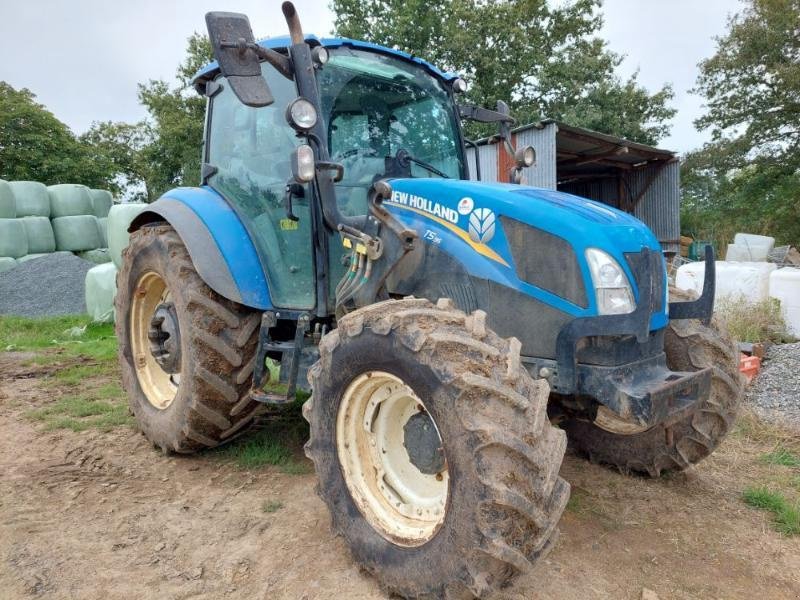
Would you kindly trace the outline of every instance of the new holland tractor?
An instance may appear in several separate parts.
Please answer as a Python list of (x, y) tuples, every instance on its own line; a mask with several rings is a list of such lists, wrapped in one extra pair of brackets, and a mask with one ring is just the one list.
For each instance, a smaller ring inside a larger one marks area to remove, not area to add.
[[(356, 561), (391, 592), (410, 598), (481, 598), (527, 568), (552, 548), (570, 487), (558, 474), (567, 443), (589, 458), (626, 471), (652, 475), (684, 469), (710, 454), (731, 427), (741, 395), (733, 345), (711, 319), (714, 289), (713, 255), (708, 251), (705, 286), (700, 297), (669, 303), (665, 262), (656, 238), (642, 222), (609, 206), (566, 194), (520, 185), (522, 169), (535, 161), (533, 148), (512, 148), (508, 108), (501, 102), (494, 111), (456, 102), (465, 82), (412, 55), (366, 42), (305, 36), (291, 2), (282, 5), (290, 36), (256, 42), (244, 14), (208, 13), (206, 19), (216, 61), (199, 72), (193, 84), (208, 99), (201, 186), (170, 190), (134, 221), (118, 280), (117, 323), (123, 383), (143, 435), (166, 452), (191, 453), (228, 442), (246, 430), (270, 406), (292, 403), (298, 387), (312, 393), (302, 410), (311, 427), (306, 452), (317, 470), (318, 492), (330, 511), (333, 531), (345, 538)], [(516, 162), (505, 184), (470, 181), (461, 121), (491, 122)], [(271, 381), (269, 365), (280, 365), (278, 381)]]

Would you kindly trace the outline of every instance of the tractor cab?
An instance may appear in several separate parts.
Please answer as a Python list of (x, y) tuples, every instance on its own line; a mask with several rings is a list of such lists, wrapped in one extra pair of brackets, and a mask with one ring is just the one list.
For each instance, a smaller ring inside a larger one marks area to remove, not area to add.
[[(462, 178), (467, 174), (456, 106), (452, 96), (451, 82), (455, 80), (421, 61), (413, 62), (389, 50), (345, 40), (306, 39), (322, 52), (324, 48), (325, 64), (316, 74), (321, 111), (316, 117), (332, 162), (341, 165), (342, 176), (334, 185), (335, 204), (342, 215), (353, 217), (368, 214), (367, 196), (372, 183), (387, 177)], [(195, 87), (209, 97), (204, 163), (204, 182), (227, 198), (247, 227), (268, 273), (271, 297), (276, 306), (299, 310), (313, 310), (317, 301), (313, 233), (310, 203), (315, 191), (310, 182), (297, 181), (292, 174), (292, 156), (303, 143), (304, 132), (298, 132), (287, 120), (286, 108), (299, 97), (295, 81), (286, 78), (270, 62), (260, 62), (261, 75), (268, 84), (274, 101), (267, 106), (249, 106), (241, 102), (225, 76), (212, 66), (199, 73)], [(341, 252), (331, 252), (327, 266), (330, 299), (345, 270)], [(287, 37), (260, 42), (266, 48), (286, 48)], [(329, 246), (341, 249), (338, 231), (332, 231)]]

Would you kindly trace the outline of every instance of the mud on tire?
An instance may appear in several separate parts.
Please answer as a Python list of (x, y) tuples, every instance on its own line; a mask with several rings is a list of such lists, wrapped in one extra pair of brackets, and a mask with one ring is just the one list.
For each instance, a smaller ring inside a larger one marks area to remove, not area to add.
[[(325, 336), (320, 345), (320, 359), (308, 373), (313, 392), (302, 411), (312, 427), (306, 453), (313, 460), (319, 479), (318, 492), (331, 511), (333, 532), (345, 538), (356, 560), (390, 592), (409, 598), (482, 598), (548, 552), (556, 536), (556, 525), (569, 497), (569, 486), (558, 474), (567, 442), (563, 432), (551, 426), (545, 413), (550, 388), (544, 380), (533, 380), (521, 364), (517, 339), (504, 340), (485, 327), (486, 314), (479, 310), (467, 316), (446, 299), (434, 305), (425, 299), (407, 299), (382, 302), (350, 313), (339, 321), (339, 328)], [(390, 373), (408, 384), (422, 401), (437, 425), (447, 461), (449, 492), (445, 515), (437, 532), (421, 545), (409, 548), (392, 543), (372, 527), (359, 509), (348, 490), (337, 453), (337, 413), (346, 389), (358, 376), (371, 370)]]
[[(260, 405), (248, 397), (254, 362), (261, 314), (223, 298), (210, 289), (199, 276), (181, 239), (170, 225), (145, 226), (131, 234), (130, 243), (123, 253), (123, 265), (117, 277), (118, 292), (115, 300), (116, 326), (123, 386), (128, 395), (130, 407), (144, 436), (167, 452), (190, 453), (227, 442), (246, 429), (260, 410)], [(173, 401), (165, 408), (159, 409), (148, 400), (137, 375), (137, 357), (133, 356), (131, 340), (131, 303), (141, 277), (148, 272), (154, 272), (165, 282), (175, 306), (181, 334), (181, 360), (179, 385)]]
[[(734, 343), (721, 323), (715, 317), (708, 327), (696, 320), (671, 320), (665, 333), (665, 350), (668, 368), (678, 371), (695, 371), (712, 367), (711, 391), (708, 399), (700, 405), (697, 411), (671, 426), (671, 432), (661, 424), (641, 433), (626, 435), (615, 434), (601, 428), (589, 421), (574, 418), (561, 423), (568, 434), (570, 445), (593, 461), (614, 466), (623, 472), (636, 472), (656, 477), (664, 472), (683, 470), (707, 457), (718, 447), (733, 425), (743, 395), (743, 380), (738, 369), (738, 355)], [(671, 300), (684, 301), (694, 299), (685, 292), (671, 287), (670, 292)]]

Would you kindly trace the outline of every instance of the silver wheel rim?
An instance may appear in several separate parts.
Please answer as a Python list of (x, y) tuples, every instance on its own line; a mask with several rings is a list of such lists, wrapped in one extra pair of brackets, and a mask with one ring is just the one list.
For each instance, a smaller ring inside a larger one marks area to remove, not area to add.
[[(434, 537), (445, 518), (449, 486), (449, 479), (446, 461), (443, 470), (435, 474), (425, 474), (412, 464), (404, 444), (404, 426), (413, 415), (427, 410), (414, 391), (398, 377), (382, 371), (371, 371), (361, 375), (350, 384), (344, 393), (337, 416), (336, 440), (338, 457), (347, 488), (363, 516), (380, 535), (395, 544), (408, 547), (420, 546)], [(441, 443), (441, 435), (435, 422), (431, 419)]]

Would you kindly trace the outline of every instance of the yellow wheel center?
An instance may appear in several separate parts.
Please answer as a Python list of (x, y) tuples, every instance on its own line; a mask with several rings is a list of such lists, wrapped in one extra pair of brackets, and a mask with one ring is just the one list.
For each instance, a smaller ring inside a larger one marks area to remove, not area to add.
[(158, 306), (170, 300), (170, 294), (165, 282), (159, 274), (150, 271), (143, 274), (137, 282), (131, 302), (130, 320), (130, 340), (136, 374), (143, 393), (152, 406), (162, 410), (167, 408), (173, 401), (177, 393), (180, 375), (167, 373), (158, 363), (152, 353), (150, 340), (148, 335), (153, 317)]

